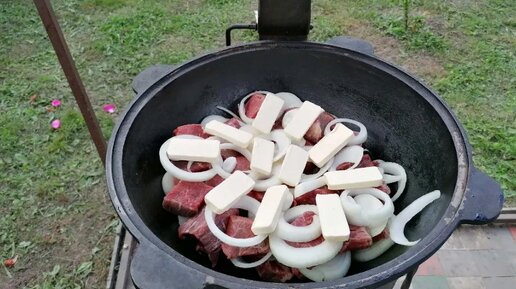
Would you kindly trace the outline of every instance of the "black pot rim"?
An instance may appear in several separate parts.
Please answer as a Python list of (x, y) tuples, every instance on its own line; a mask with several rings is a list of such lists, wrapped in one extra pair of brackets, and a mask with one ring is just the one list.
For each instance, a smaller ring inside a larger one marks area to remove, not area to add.
[[(237, 284), (245, 280), (247, 286), (265, 288), (286, 288), (294, 286), (304, 288), (316, 288), (337, 287), (345, 285), (352, 288), (383, 284), (406, 273), (432, 255), (449, 237), (460, 222), (460, 214), (463, 209), (463, 199), (467, 186), (471, 168), (471, 151), (465, 131), (451, 110), (439, 96), (420, 80), (393, 64), (389, 63), (374, 56), (364, 54), (351, 50), (326, 44), (310, 42), (261, 41), (233, 46), (205, 54), (176, 67), (171, 73), (156, 82), (144, 91), (130, 103), (114, 128), (109, 144), (106, 159), (106, 171), (109, 193), (114, 207), (126, 228), (143, 244), (153, 246), (187, 266), (202, 273), (225, 281), (229, 283)], [(135, 118), (148, 101), (158, 92), (176, 78), (186, 72), (201, 66), (208, 61), (250, 51), (273, 49), (276, 48), (302, 49), (339, 54), (366, 63), (395, 77), (414, 90), (432, 106), (443, 120), (452, 138), (456, 150), (458, 166), (456, 186), (448, 207), (444, 215), (431, 232), (418, 243), (396, 258), (372, 269), (336, 280), (330, 281), (307, 283), (290, 283), (284, 284), (243, 279), (224, 274), (198, 264), (183, 256), (174, 250), (156, 236), (144, 223), (135, 211), (131, 203), (123, 180), (122, 167), (122, 160), (125, 138)]]

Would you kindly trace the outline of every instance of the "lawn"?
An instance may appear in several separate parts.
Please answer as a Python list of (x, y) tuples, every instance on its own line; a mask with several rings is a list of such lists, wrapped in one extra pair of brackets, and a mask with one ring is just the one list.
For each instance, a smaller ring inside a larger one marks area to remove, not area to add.
[[(0, 288), (104, 288), (114, 234), (118, 221), (107, 197), (103, 169), (41, 23), (32, 2), (28, 0), (2, 0), (0, 4), (0, 216), (0, 261), (18, 255), (16, 266), (0, 268)], [(423, 79), (438, 91), (454, 110), (465, 127), (474, 150), (474, 160), (477, 166), (503, 185), (510, 206), (516, 204), (516, 44), (516, 2), (512, 0), (468, 1), (413, 1), (408, 33), (404, 28), (400, 1), (315, 0), (313, 6), (313, 29), (310, 38), (320, 42), (337, 35), (353, 35), (373, 42), (378, 56), (400, 65)], [(132, 78), (144, 68), (156, 63), (173, 64), (180, 63), (206, 50), (224, 47), (224, 29), (231, 24), (251, 22), (257, 1), (241, 0), (169, 0), (165, 1), (121, 0), (52, 0), (53, 4), (107, 138), (119, 112), (134, 96), (130, 86)], [(249, 41), (255, 38), (251, 32), (237, 32), (237, 41)], [(103, 111), (102, 106), (107, 103), (115, 103), (119, 110), (111, 115)], [(53, 119), (61, 119), (61, 129), (53, 130), (50, 124)], [(53, 99), (61, 100), (61, 107), (50, 106)]]

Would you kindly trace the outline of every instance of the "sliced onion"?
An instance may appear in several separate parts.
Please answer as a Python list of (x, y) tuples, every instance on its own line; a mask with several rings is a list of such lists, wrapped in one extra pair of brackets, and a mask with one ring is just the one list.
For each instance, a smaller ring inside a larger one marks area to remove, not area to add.
[[(208, 227), (214, 236), (218, 238), (222, 242), (232, 246), (239, 247), (249, 247), (254, 246), (260, 243), (267, 238), (267, 235), (257, 235), (253, 237), (249, 238), (236, 238), (232, 237), (221, 231), (215, 223), (214, 219), (215, 215), (207, 205), (205, 208), (205, 217)], [(238, 200), (236, 204), (231, 207), (233, 208), (244, 209), (255, 215), (257, 211), (260, 204), (257, 200), (248, 196), (244, 196)]]
[(283, 129), (278, 129), (271, 131), (270, 135), (264, 136), (262, 137), (265, 139), (272, 140), (275, 144), (275, 148), (273, 161), (275, 162), (279, 160), (285, 155), (288, 148), (291, 143), (291, 142), (290, 138), (286, 135)]
[(403, 209), (397, 216), (393, 217), (389, 225), (389, 230), (391, 239), (396, 243), (402, 245), (406, 246), (410, 246), (414, 245), (419, 242), (419, 240), (413, 241), (409, 241), (406, 237), (404, 233), (404, 229), (406, 224), (417, 214), (422, 211), (425, 207), (440, 197), (441, 193), (439, 190), (435, 190), (420, 197), (414, 201), (408, 206)]
[(188, 172), (181, 169), (174, 165), (169, 159), (166, 153), (167, 148), (170, 141), (174, 136), (164, 143), (160, 148), (159, 153), (160, 161), (164, 169), (178, 179), (193, 182), (201, 182), (206, 181), (214, 177), (217, 173), (213, 167), (218, 163), (212, 164), (212, 168), (206, 171), (200, 172)]
[(301, 106), (302, 105), (302, 101), (295, 95), (293, 93), (285, 92), (281, 92), (274, 94), (278, 97), (284, 100), (284, 104), (282, 110), (284, 111), (293, 108), (297, 108)]
[(229, 173), (232, 173), (234, 170), (237, 164), (237, 161), (235, 157), (229, 157), (225, 159), (222, 165), (222, 169)]
[(174, 179), (173, 175), (167, 172), (163, 175), (162, 180), (162, 187), (164, 194), (166, 194), (171, 191), (174, 186)]
[(294, 190), (294, 197), (297, 198), (309, 192), (319, 188), (326, 185), (326, 179), (323, 177), (319, 177), (321, 178), (314, 179), (307, 181), (301, 183), (296, 186)]
[[(362, 207), (362, 209), (375, 211), (381, 209), (383, 205), (381, 201), (373, 196), (369, 194), (358, 194), (354, 199), (356, 203)], [(372, 238), (378, 235), (383, 232), (383, 231), (387, 225), (388, 221), (388, 219), (384, 219), (386, 220), (381, 225), (373, 227), (367, 227), (367, 229)]]
[(298, 268), (299, 270), (304, 276), (313, 281), (318, 282), (333, 280), (343, 277), (347, 274), (351, 264), (351, 253), (350, 251), (338, 255), (328, 262), (314, 267), (310, 269), (304, 268)]
[(245, 103), (253, 94), (258, 93), (266, 94), (271, 92), (265, 91), (255, 91), (243, 97), (238, 106), (238, 111), (240, 118), (243, 122), (247, 124), (251, 124), (253, 120), (252, 118), (247, 117), (247, 115), (245, 113)]
[(287, 111), (284, 115), (282, 121), (282, 127), (285, 128), (286, 128), (288, 124), (291, 121), (298, 110), (297, 108)]
[(319, 169), (319, 171), (313, 174), (302, 174), (301, 181), (302, 182), (304, 182), (316, 179), (320, 177), (329, 170), (332, 165), (334, 162), (334, 158), (331, 158), (324, 166)]
[(209, 121), (215, 120), (223, 123), (227, 121), (228, 119), (222, 116), (218, 115), (210, 115), (204, 118), (203, 119), (200, 124), (201, 124), (202, 128), (204, 128)]
[(352, 146), (346, 147), (339, 152), (335, 155), (335, 159), (332, 165), (329, 170), (331, 171), (335, 171), (339, 165), (346, 162), (353, 163), (353, 165), (348, 169), (353, 169), (357, 166), (358, 166), (362, 158), (364, 153), (364, 149), (360, 146), (358, 145), (354, 145)]
[[(406, 185), (407, 180), (407, 176), (405, 171), (403, 167), (397, 163), (380, 161), (379, 165), (384, 171), (384, 180), (387, 184), (397, 180), (398, 184), (396, 193), (392, 197), (392, 201), (396, 201), (400, 197), (404, 190)], [(389, 178), (389, 174), (393, 176)]]
[(321, 229), (318, 215), (314, 215), (312, 221), (309, 225), (305, 226), (295, 226), (287, 222), (291, 221), (300, 216), (306, 212), (311, 211), (317, 214), (317, 207), (314, 205), (298, 205), (286, 211), (283, 216), (280, 217), (274, 234), (278, 237), (284, 240), (294, 242), (308, 242), (313, 240), (317, 238), (321, 235)]
[(367, 262), (374, 259), (378, 257), (384, 253), (390, 248), (394, 245), (394, 243), (390, 238), (386, 238), (376, 242), (370, 247), (369, 248), (353, 251), (352, 256), (354, 260), (361, 262)]
[(266, 179), (259, 179), (259, 176), (253, 172), (250, 174), (253, 179), (255, 179), (255, 185), (253, 189), (256, 191), (264, 192), (265, 191), (270, 187), (282, 184), (281, 180), (279, 178), (279, 173), (281, 168), (281, 164), (275, 163), (273, 166), (271, 175)]
[(269, 236), (269, 244), (271, 251), (278, 262), (286, 266), (297, 268), (306, 268), (322, 264), (328, 262), (336, 256), (342, 247), (343, 242), (325, 240), (321, 243), (315, 246), (311, 247), (297, 248), (289, 245), (274, 233)]
[(354, 145), (358, 145), (364, 143), (367, 139), (367, 129), (362, 123), (355, 120), (344, 118), (338, 118), (329, 122), (327, 126), (325, 127), (324, 134), (328, 134), (331, 130), (331, 128), (334, 124), (339, 123), (349, 123), (359, 127), (359, 134), (352, 137), (350, 141), (348, 142), (347, 146)]
[(243, 123), (241, 118), (233, 112), (230, 110), (224, 107), (220, 106), (216, 106), (216, 108), (220, 110), (225, 112), (234, 118), (238, 120), (239, 120), (240, 124), (242, 125), (245, 123)]
[(258, 260), (253, 262), (248, 263), (241, 260), (243, 259), (239, 257), (229, 260), (233, 263), (234, 266), (241, 268), (245, 268), (245, 269), (257, 267), (265, 262), (272, 256), (272, 252), (269, 251), (267, 254)]
[[(389, 218), (393, 215), (394, 210), (394, 206), (390, 197), (386, 193), (374, 188), (369, 188), (365, 189), (360, 189), (346, 190), (341, 193), (341, 202), (344, 208), (345, 213), (349, 223), (353, 225), (372, 227), (380, 226)], [(368, 210), (360, 206), (352, 197), (360, 194), (369, 194), (383, 201), (383, 206), (377, 210)]]
[[(231, 143), (224, 143), (220, 144), (220, 150), (226, 149), (233, 150), (241, 154), (247, 159), (251, 162), (251, 153), (247, 149), (239, 147)], [(219, 161), (212, 163), (212, 167), (213, 169), (216, 173), (217, 174), (223, 178), (227, 178), (232, 174), (225, 170), (224, 170), (222, 166), (223, 162), (222, 161), (222, 157), (219, 157)]]

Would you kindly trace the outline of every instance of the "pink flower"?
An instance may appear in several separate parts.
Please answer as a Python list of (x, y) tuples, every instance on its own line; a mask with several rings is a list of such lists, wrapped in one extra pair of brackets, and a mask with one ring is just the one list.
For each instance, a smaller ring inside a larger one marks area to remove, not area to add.
[(54, 129), (59, 129), (61, 126), (61, 121), (58, 119), (56, 119), (51, 122), (51, 127)]
[(116, 107), (115, 104), (107, 104), (103, 106), (103, 110), (108, 113), (114, 113), (116, 111)]
[(61, 101), (57, 99), (55, 99), (51, 101), (51, 105), (54, 107), (59, 107), (61, 105)]

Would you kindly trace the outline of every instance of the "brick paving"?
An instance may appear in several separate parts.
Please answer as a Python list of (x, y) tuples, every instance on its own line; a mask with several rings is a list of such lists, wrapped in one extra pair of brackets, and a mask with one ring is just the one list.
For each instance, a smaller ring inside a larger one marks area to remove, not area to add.
[(420, 266), (412, 283), (411, 289), (516, 289), (516, 226), (501, 226), (497, 225), (477, 226), (464, 225), (457, 229), (450, 238), (437, 253)]

